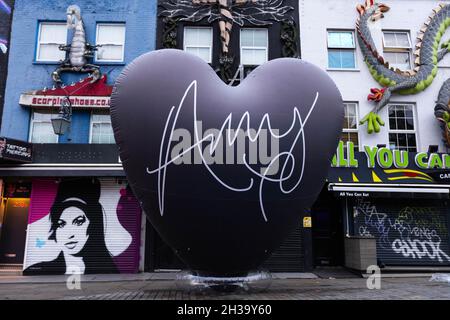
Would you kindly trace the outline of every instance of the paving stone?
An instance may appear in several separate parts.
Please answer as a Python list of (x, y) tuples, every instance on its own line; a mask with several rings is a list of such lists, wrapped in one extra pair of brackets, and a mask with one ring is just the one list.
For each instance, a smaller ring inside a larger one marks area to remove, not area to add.
[(258, 299), (263, 300), (294, 300), (352, 299), (365, 300), (369, 299), (384, 300), (402, 299), (415, 300), (419, 299), (434, 300), (450, 299), (450, 284), (446, 283), (431, 282), (426, 278), (397, 278), (381, 279), (381, 290), (368, 290), (366, 286), (366, 279), (360, 278), (351, 278), (347, 279), (274, 279), (270, 288), (262, 292), (251, 291), (247, 292), (243, 290), (228, 294), (221, 294), (213, 291), (203, 290), (184, 291), (180, 289), (175, 289), (173, 281), (161, 280), (153, 280), (130, 282), (94, 282), (82, 283), (82, 290), (69, 290), (60, 283), (0, 283), (0, 300), (25, 299), (33, 300), (40, 299), (93, 300), (227, 300), (235, 299), (240, 300)]

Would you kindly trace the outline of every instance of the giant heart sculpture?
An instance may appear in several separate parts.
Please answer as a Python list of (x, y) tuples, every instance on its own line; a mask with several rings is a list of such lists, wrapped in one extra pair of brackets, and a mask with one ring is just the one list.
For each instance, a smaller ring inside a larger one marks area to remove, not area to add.
[[(145, 54), (132, 62), (117, 79), (113, 92), (111, 110), (113, 128), (123, 166), (130, 184), (144, 211), (159, 234), (192, 270), (202, 276), (242, 276), (259, 267), (299, 223), (304, 211), (311, 206), (323, 187), (339, 138), (343, 121), (343, 105), (340, 93), (331, 79), (324, 71), (304, 61), (287, 58), (272, 60), (257, 68), (238, 86), (232, 87), (223, 83), (208, 64), (196, 56), (178, 50), (166, 49)], [(260, 155), (270, 155), (266, 160)]]

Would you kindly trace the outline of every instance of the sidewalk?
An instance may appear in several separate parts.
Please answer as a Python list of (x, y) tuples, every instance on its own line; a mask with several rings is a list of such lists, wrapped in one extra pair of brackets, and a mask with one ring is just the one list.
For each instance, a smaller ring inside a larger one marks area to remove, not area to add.
[[(178, 272), (155, 272), (151, 273), (125, 274), (109, 274), (87, 275), (81, 275), (81, 282), (117, 282), (140, 281), (152, 281), (156, 280), (161, 281), (172, 281), (176, 280)], [(66, 283), (68, 276), (64, 275), (56, 276), (33, 276), (11, 275), (2, 275), (0, 272), (0, 284), (35, 284), (58, 283)], [(272, 277), (275, 279), (313, 279), (318, 278), (315, 274), (311, 273), (272, 273)]]
[(35, 300), (176, 300), (322, 300), (336, 299), (345, 300), (390, 300), (405, 299), (450, 300), (450, 284), (441, 282), (430, 282), (430, 277), (396, 278), (381, 278), (381, 290), (368, 290), (366, 279), (360, 277), (342, 278), (320, 278), (313, 274), (275, 274), (268, 289), (261, 291), (255, 290), (247, 292), (242, 290), (226, 294), (216, 292), (209, 290), (188, 290), (175, 280), (177, 273), (147, 273), (135, 275), (99, 275), (83, 276), (79, 290), (69, 290), (66, 281), (66, 276), (26, 277), (0, 277), (0, 300), (14, 300), (18, 299)]

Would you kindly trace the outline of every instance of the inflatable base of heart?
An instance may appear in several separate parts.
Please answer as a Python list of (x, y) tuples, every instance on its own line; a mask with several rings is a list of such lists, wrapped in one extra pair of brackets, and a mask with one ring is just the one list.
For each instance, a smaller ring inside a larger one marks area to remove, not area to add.
[(191, 269), (203, 276), (235, 277), (246, 276), (249, 270), (256, 270), (297, 226), (322, 189), (341, 133), (344, 113), (341, 95), (330, 77), (318, 67), (298, 59), (287, 58), (272, 60), (258, 67), (238, 86), (232, 87), (223, 83), (208, 64), (198, 57), (179, 50), (166, 49), (152, 52), (139, 57), (126, 67), (116, 82), (113, 92), (111, 109), (112, 123), (122, 162), (129, 182), (144, 211), (162, 238)]
[(273, 278), (269, 272), (260, 270), (262, 271), (249, 272), (247, 276), (243, 277), (203, 277), (191, 272), (183, 271), (177, 274), (175, 282), (178, 289), (185, 291), (196, 291), (203, 292), (208, 289), (214, 292), (226, 293), (239, 291), (243, 291), (247, 293), (258, 293), (266, 290), (271, 286)]

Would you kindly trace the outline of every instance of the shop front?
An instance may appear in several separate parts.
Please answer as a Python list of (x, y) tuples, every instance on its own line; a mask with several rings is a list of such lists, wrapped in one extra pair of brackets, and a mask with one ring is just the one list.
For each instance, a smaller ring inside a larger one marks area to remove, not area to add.
[(24, 274), (55, 274), (78, 273), (138, 273), (139, 262), (141, 209), (124, 179), (110, 178), (80, 177), (63, 178), (33, 178), (32, 186), (24, 264)]
[(26, 234), (27, 221), (30, 203), (31, 187), (31, 181), (27, 179), (6, 179), (2, 181), (3, 189), (0, 206), (0, 264), (6, 267), (21, 266), (24, 257), (24, 253)]
[[(341, 144), (338, 149), (329, 178), (328, 190), (341, 202), (344, 233), (347, 241), (365, 241), (371, 238), (374, 244), (374, 257), (361, 257), (367, 261), (388, 269), (423, 269), (440, 267), (445, 268), (450, 267), (450, 246), (449, 227), (450, 155), (424, 152), (418, 153), (394, 150), (383, 147), (364, 147), (362, 152), (355, 153), (352, 143), (345, 145)], [(354, 246), (346, 246), (345, 258), (348, 263), (348, 256), (354, 256)]]
[[(31, 193), (31, 179), (20, 177), (12, 177), (0, 176), (0, 270), (20, 269), (23, 261), (27, 224)], [(3, 137), (0, 137), (0, 166), (17, 165), (30, 163), (32, 160), (32, 145), (29, 143)]]
[[(1, 231), (0, 236), (0, 264), (5, 269), (23, 271), (23, 275), (49, 274), (94, 273), (136, 273), (140, 271), (142, 234), (141, 229), (143, 216), (140, 206), (133, 194), (118, 160), (117, 146), (113, 145), (35, 144), (31, 146), (33, 151), (32, 163), (3, 163), (0, 167), (3, 188), (0, 210)], [(62, 154), (66, 158), (66, 163), (57, 163)]]

